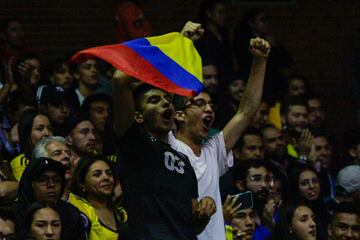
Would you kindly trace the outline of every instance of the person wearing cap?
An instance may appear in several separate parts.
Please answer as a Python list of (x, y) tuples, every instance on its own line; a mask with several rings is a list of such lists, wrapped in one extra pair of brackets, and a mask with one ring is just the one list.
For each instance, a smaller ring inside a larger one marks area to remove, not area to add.
[(360, 166), (356, 165), (350, 165), (340, 170), (338, 173), (336, 181), (336, 196), (328, 204), (328, 209), (331, 211), (335, 206), (341, 202), (347, 202), (351, 201), (353, 202), (360, 203)]
[(358, 205), (350, 202), (341, 202), (334, 208), (329, 223), (327, 227), (328, 239), (331, 240), (360, 240), (360, 213)]
[(50, 85), (46, 85), (48, 86), (43, 86), (38, 89), (39, 101), (39, 107), (40, 111), (46, 114), (50, 118), (51, 122), (54, 127), (54, 134), (57, 135), (61, 133), (63, 129), (63, 124), (68, 117), (70, 116), (71, 112), (71, 107), (72, 105), (70, 96), (67, 91), (65, 91), (62, 87)]
[(75, 115), (68, 118), (64, 125), (64, 129), (63, 133), (66, 140), (66, 144), (71, 147), (71, 152), (73, 164), (74, 168), (77, 162), (81, 157), (85, 157), (94, 154), (95, 146), (95, 129), (89, 117), (85, 115)]
[(85, 214), (90, 221), (91, 225), (90, 231), (88, 236), (90, 240), (95, 240), (102, 239), (102, 228), (97, 215), (95, 209), (89, 202), (82, 198), (73, 194), (70, 190), (70, 186), (73, 176), (73, 163), (71, 160), (71, 152), (70, 148), (66, 145), (66, 141), (63, 137), (59, 136), (53, 136), (48, 138), (41, 140), (35, 147), (32, 155), (33, 159), (44, 157), (50, 158), (63, 164), (66, 170), (65, 175), (65, 184), (63, 193), (61, 199), (71, 204), (80, 210), (84, 214)]
[(61, 163), (48, 158), (38, 158), (31, 161), (25, 170), (20, 180), (19, 186), (18, 197), (17, 201), (12, 206), (15, 212), (16, 219), (19, 229), (20, 236), (22, 236), (24, 229), (22, 228), (24, 219), (24, 215), (28, 207), (35, 201), (50, 202), (56, 204), (60, 210), (61, 217), (64, 223), (63, 229), (64, 235), (64, 239), (74, 240), (85, 239), (89, 222), (87, 217), (83, 214), (81, 214), (79, 210), (70, 204), (61, 200), (62, 195), (65, 187), (65, 168)]

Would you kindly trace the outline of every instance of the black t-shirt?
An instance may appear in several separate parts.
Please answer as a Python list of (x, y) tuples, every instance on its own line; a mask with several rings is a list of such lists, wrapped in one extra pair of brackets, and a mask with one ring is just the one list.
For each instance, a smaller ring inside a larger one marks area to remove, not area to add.
[(192, 224), (192, 202), (191, 200), (198, 197), (197, 178), (187, 157), (171, 148), (170, 145), (150, 136), (138, 125), (134, 124), (126, 133), (123, 138), (117, 139), (117, 146), (120, 156), (120, 160), (117, 166), (120, 174), (120, 179), (124, 194), (125, 205), (129, 218), (129, 233), (130, 239), (157, 239), (175, 240), (187, 239), (196, 239)]

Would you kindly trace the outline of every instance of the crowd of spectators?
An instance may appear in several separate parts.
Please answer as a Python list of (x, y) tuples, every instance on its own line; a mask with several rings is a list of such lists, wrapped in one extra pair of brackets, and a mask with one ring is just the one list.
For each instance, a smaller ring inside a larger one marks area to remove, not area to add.
[[(343, 143), (335, 142), (331, 129), (327, 128), (327, 115), (324, 111), (321, 95), (311, 91), (311, 85), (302, 74), (289, 72), (292, 61), (291, 56), (269, 30), (270, 18), (263, 9), (250, 9), (236, 26), (233, 36), (225, 23), (227, 3), (220, 0), (206, 0), (199, 8), (199, 24), (184, 25), (183, 34), (192, 40), (202, 59), (204, 90), (195, 97), (185, 97), (171, 94), (126, 75), (105, 62), (95, 58), (89, 58), (78, 64), (69, 61), (70, 55), (47, 61), (25, 44), (25, 34), (20, 21), (14, 18), (1, 21), (0, 82), (0, 239), (51, 239), (55, 240), (82, 239), (136, 239), (263, 240), (321, 240), (360, 239), (360, 130), (352, 129), (345, 134)], [(146, 29), (138, 29), (139, 33), (150, 34), (151, 28), (146, 20)], [(345, 154), (335, 154), (340, 143), (345, 146)], [(122, 9), (141, 10), (128, 2)], [(140, 66), (138, 71), (147, 71)]]

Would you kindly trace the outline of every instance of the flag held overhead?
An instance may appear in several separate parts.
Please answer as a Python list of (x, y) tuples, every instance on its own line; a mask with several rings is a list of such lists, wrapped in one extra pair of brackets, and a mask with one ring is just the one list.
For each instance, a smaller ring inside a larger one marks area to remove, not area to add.
[(169, 92), (181, 95), (189, 96), (193, 96), (201, 92), (203, 87), (201, 59), (191, 40), (178, 33), (170, 33), (164, 35), (153, 37), (143, 38), (137, 39), (119, 44), (109, 45), (91, 48), (76, 53), (70, 60), (76, 63), (80, 63), (90, 58), (97, 57), (107, 62), (123, 72), (142, 81)]

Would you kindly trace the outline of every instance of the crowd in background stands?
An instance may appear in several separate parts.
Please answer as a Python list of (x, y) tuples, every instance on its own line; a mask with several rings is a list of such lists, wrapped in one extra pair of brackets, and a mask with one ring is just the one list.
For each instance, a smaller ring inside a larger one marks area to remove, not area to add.
[[(199, 11), (199, 21), (206, 32), (194, 43), (201, 57), (205, 91), (193, 99), (169, 96), (165, 92), (133, 83), (126, 87), (124, 75), (113, 79), (118, 72), (106, 62), (91, 58), (79, 64), (69, 63), (69, 55), (46, 61), (25, 43), (26, 36), (18, 19), (5, 19), (1, 22), (0, 117), (0, 239), (165, 239), (225, 239), (321, 240), (360, 239), (360, 131), (356, 129), (347, 132), (344, 139), (345, 153), (339, 158), (331, 129), (326, 128), (327, 119), (321, 96), (312, 92), (309, 84), (302, 74), (289, 71), (292, 61), (291, 56), (269, 31), (270, 17), (263, 9), (250, 9), (236, 26), (232, 40), (225, 22), (227, 5), (221, 0), (203, 1)], [(141, 128), (126, 126), (127, 116), (118, 114), (124, 114), (129, 100), (111, 98), (134, 89), (135, 118), (129, 115)], [(166, 106), (159, 117), (155, 114), (145, 114), (149, 104), (159, 104)], [(165, 151), (165, 167), (178, 175), (170, 175), (157, 168), (164, 162), (156, 157)], [(263, 88), (262, 100), (257, 104), (254, 88)], [(260, 74), (264, 61), (266, 65), (263, 87)], [(240, 111), (245, 119), (234, 119)], [(271, 45), (270, 55), (266, 50), (267, 42)], [(173, 122), (175, 116), (176, 128), (167, 126)], [(250, 41), (255, 38), (263, 39), (256, 43)], [(237, 123), (240, 128), (230, 123)], [(247, 109), (254, 106), (258, 109)], [(190, 205), (185, 204), (187, 198)]]

